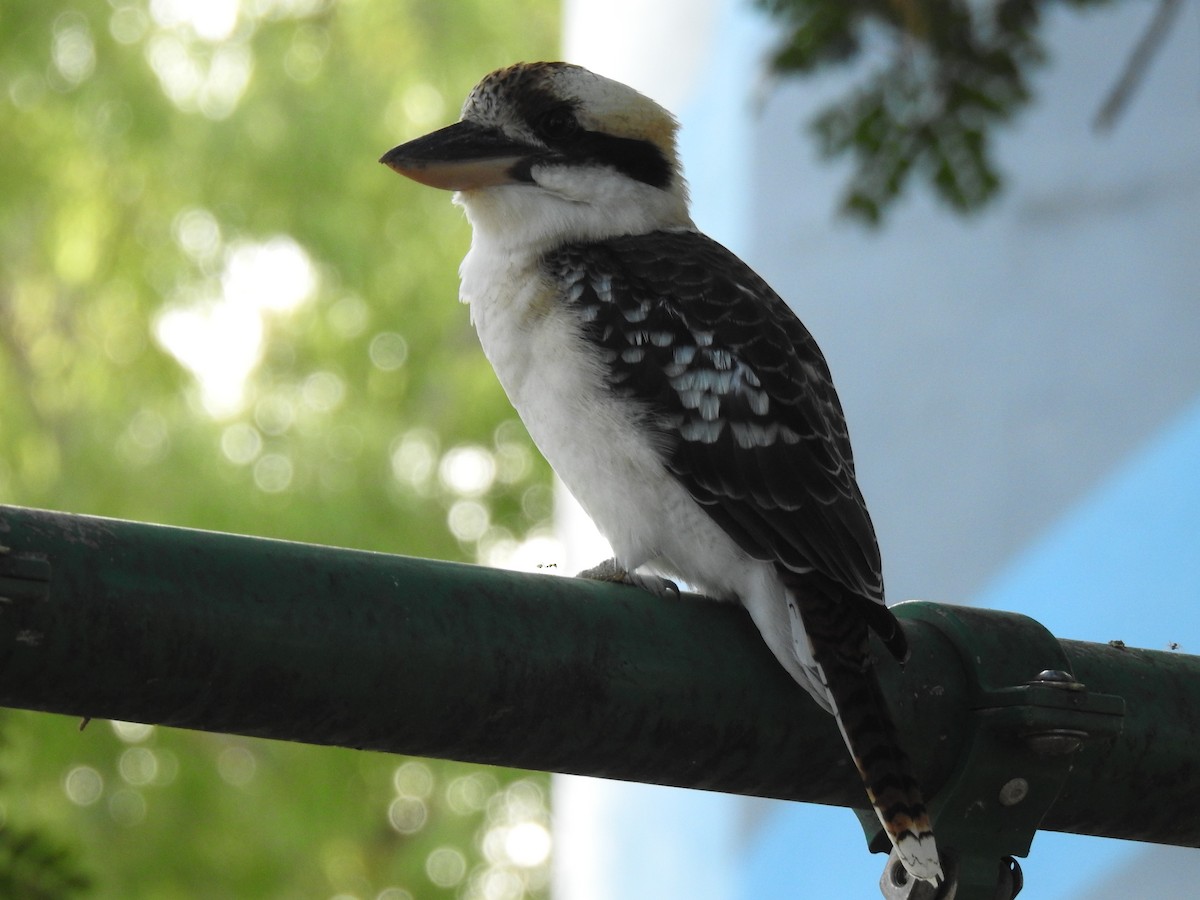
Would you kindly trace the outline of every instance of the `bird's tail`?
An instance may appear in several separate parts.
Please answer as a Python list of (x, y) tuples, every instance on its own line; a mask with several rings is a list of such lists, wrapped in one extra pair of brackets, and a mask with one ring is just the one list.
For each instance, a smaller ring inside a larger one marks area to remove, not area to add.
[[(944, 878), (924, 799), (885, 702), (868, 650), (868, 620), (858, 608), (858, 598), (832, 598), (824, 591), (814, 592), (808, 583), (795, 589), (806, 636), (819, 668), (841, 733), (858, 769), (873, 807), (907, 871), (915, 878), (938, 884)], [(894, 634), (883, 636), (890, 649), (904, 648), (901, 633), (893, 617)]]

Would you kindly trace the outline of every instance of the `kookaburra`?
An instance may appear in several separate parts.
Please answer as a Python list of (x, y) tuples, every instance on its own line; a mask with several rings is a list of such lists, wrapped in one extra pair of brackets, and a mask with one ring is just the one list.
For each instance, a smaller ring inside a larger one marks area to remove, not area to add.
[(489, 74), (469, 93), (459, 122), (392, 149), (381, 161), (419, 183), (454, 191), (473, 229), (473, 241), (461, 268), (461, 299), (468, 304), (484, 351), (533, 440), (612, 546), (616, 558), (586, 573), (660, 590), (674, 576), (709, 595), (743, 604), (776, 658), (821, 706), (835, 715), (881, 821), (912, 876), (936, 883), (943, 877), (926, 809), (871, 667), (867, 633), (873, 629), (898, 658), (906, 654), (904, 635), (883, 603), (881, 564), (874, 530), (858, 486), (844, 416), (826, 363), (811, 335), (783, 300), (738, 257), (695, 229), (676, 150), (677, 123), (667, 111), (635, 90), (571, 64), (517, 64)]

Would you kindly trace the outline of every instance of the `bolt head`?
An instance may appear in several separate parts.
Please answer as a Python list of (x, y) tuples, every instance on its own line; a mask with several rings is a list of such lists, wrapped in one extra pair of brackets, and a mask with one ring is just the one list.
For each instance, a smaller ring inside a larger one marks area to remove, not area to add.
[(1011, 807), (1020, 803), (1027, 797), (1029, 790), (1029, 783), (1025, 778), (1016, 777), (1011, 779), (1001, 787), (998, 798), (1001, 805)]

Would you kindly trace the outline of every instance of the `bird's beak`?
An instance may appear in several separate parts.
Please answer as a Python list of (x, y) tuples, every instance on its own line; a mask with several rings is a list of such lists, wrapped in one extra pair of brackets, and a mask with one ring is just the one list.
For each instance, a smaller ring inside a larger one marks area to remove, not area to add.
[(467, 121), (461, 121), (393, 148), (381, 157), (380, 161), (398, 173), (425, 185), (452, 191), (469, 191), (518, 181), (513, 172), (515, 166), (536, 152), (534, 148), (508, 137), (498, 130)]

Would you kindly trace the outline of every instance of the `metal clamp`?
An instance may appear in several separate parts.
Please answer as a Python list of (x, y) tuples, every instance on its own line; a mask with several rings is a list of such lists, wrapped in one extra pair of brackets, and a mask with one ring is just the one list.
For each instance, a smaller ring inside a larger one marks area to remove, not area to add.
[[(1071, 675), (1066, 655), (1053, 635), (1033, 619), (977, 609), (916, 602), (895, 607), (900, 619), (933, 628), (958, 651), (965, 683), (953, 686), (962, 696), (966, 736), (952, 774), (928, 801), (947, 879), (940, 887), (912, 881), (892, 856), (880, 882), (884, 896), (920, 900), (1011, 900), (1024, 884), (1014, 857), (1027, 855), (1039, 823), (1056, 799), (1070, 770), (1073, 755), (1086, 741), (1109, 738), (1121, 731), (1124, 703), (1121, 697), (1091, 693)], [(870, 844), (880, 849), (877, 823), (860, 813)]]

